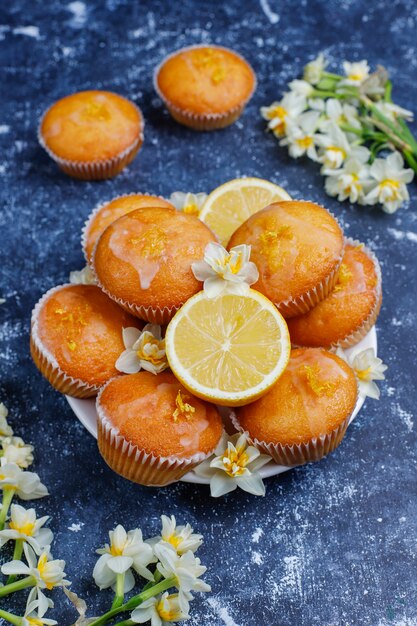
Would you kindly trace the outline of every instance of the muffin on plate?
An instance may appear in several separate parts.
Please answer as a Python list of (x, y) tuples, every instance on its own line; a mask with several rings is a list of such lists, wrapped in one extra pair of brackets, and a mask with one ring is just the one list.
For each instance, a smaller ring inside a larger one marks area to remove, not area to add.
[(344, 240), (342, 230), (334, 217), (324, 208), (311, 202), (301, 201), (282, 201), (271, 204), (247, 219), (234, 233), (229, 241), (228, 248), (243, 244), (251, 244), (251, 259), (256, 265), (259, 271), (259, 280), (252, 286), (274, 302), (285, 319), (305, 313), (316, 305), (330, 293), (335, 284), (344, 249)]
[(123, 327), (140, 327), (139, 321), (125, 312), (112, 301), (95, 285), (61, 285), (50, 290), (39, 300), (32, 313), (30, 346), (33, 359), (39, 370), (58, 391), (73, 396), (83, 398), (94, 396), (108, 380), (118, 374), (115, 363), (125, 348), (122, 335)]
[(40, 143), (62, 170), (73, 177), (87, 180), (113, 177), (132, 161), (143, 143), (143, 132), (144, 124), (142, 114), (139, 108), (129, 100), (115, 93), (95, 90), (75, 93), (65, 97), (53, 104), (46, 112), (41, 121), (38, 134)]
[(304, 315), (287, 320), (293, 345), (334, 348), (338, 347), (347, 348), (359, 342), (369, 331), (375, 323), (378, 316), (382, 300), (381, 275), (379, 264), (373, 253), (358, 241), (347, 240), (344, 256), (338, 274), (336, 285), (332, 292), (314, 308)]
[(201, 45), (184, 48), (167, 57), (156, 70), (154, 80), (155, 89), (164, 102), (173, 118), (180, 123), (196, 130), (212, 130), (226, 127), (238, 119), (256, 87), (256, 76), (250, 65), (238, 53), (223, 47), (211, 45)]
[(148, 486), (162, 486), (178, 480), (185, 474), (211, 455), (220, 440), (223, 431), (222, 420), (215, 406), (191, 395), (177, 380), (172, 373), (153, 374), (145, 371), (112, 379), (102, 390), (97, 398), (96, 404), (98, 417), (98, 443), (100, 452), (108, 465), (115, 471), (131, 481)]
[(242, 432), (246, 432), (250, 441), (261, 451), (271, 455), (276, 463), (287, 466), (297, 465), (320, 459), (338, 446), (343, 437), (356, 404), (358, 392), (355, 374), (345, 361), (334, 354), (320, 348), (305, 348), (293, 350), (287, 368), (269, 392), (254, 403), (239, 408), (232, 418), (235, 428)]
[(93, 268), (101, 288), (114, 300), (128, 311), (144, 320), (158, 324), (167, 324), (182, 304), (201, 289), (202, 283), (195, 278), (191, 268), (192, 263), (203, 258), (206, 245), (216, 240), (214, 234), (197, 217), (163, 207), (137, 209), (111, 223), (98, 240), (93, 257)]
[(159, 196), (133, 193), (117, 197), (110, 201), (102, 204), (95, 208), (87, 219), (82, 234), (82, 246), (86, 260), (90, 262), (95, 244), (100, 236), (111, 223), (120, 217), (136, 209), (144, 207), (158, 207), (175, 208), (170, 202)]

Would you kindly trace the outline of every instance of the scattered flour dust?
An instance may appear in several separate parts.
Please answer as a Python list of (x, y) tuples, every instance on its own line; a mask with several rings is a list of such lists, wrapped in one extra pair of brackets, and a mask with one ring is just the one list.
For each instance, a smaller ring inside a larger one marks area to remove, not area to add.
[(6, 124), (1, 124), (0, 127), (0, 134), (7, 134), (10, 130), (10, 126)]
[(223, 622), (225, 626), (239, 626), (233, 619), (229, 614), (227, 608), (222, 606), (216, 598), (213, 597), (206, 600), (214, 611)]
[(401, 240), (406, 239), (412, 242), (417, 243), (417, 233), (415, 233), (411, 231), (404, 231), (393, 228), (387, 228), (388, 232), (397, 240)]
[(78, 523), (74, 523), (70, 526), (67, 529), (73, 532), (80, 532), (82, 527), (84, 526), (84, 523), (80, 522)]
[(272, 10), (269, 4), (269, 0), (260, 0), (260, 5), (262, 10), (267, 18), (271, 24), (275, 24), (278, 23), (280, 18), (278, 14), (273, 11)]
[(412, 432), (413, 430), (414, 423), (413, 419), (413, 415), (409, 412), (403, 409), (402, 408), (398, 403), (395, 408), (398, 415), (403, 422), (406, 426), (409, 432)]
[(27, 26), (18, 26), (13, 29), (13, 34), (18, 35), (22, 35), (30, 37), (37, 39), (40, 39), (40, 32), (38, 27), (36, 26), (29, 25)]
[(67, 4), (67, 10), (71, 12), (73, 16), (70, 22), (70, 25), (75, 28), (79, 28), (83, 27), (87, 20), (87, 8), (85, 3), (79, 0), (75, 0)]
[(251, 558), (252, 562), (253, 563), (257, 565), (262, 565), (264, 561), (264, 558), (261, 553), (257, 551), (253, 551), (251, 554)]
[(262, 528), (259, 527), (253, 532), (252, 537), (252, 543), (256, 543), (255, 544), (259, 543), (260, 538), (264, 535), (264, 532)]

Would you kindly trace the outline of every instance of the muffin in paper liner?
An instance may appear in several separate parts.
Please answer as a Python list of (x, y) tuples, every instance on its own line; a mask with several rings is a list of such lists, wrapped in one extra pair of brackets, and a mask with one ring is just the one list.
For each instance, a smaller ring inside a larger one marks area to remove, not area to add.
[(271, 456), (274, 461), (280, 465), (291, 467), (319, 460), (337, 448), (341, 442), (344, 436), (350, 421), (351, 414), (335, 429), (331, 433), (312, 438), (310, 442), (297, 444), (287, 445), (268, 443), (251, 437), (249, 433), (242, 428), (238, 421), (236, 414), (232, 413), (230, 417), (232, 424), (237, 431), (245, 434), (249, 442), (262, 452)]
[[(95, 207), (91, 212), (84, 223), (81, 233), (81, 245), (84, 256), (88, 264), (92, 260), (88, 258), (87, 251), (87, 245), (89, 232), (92, 224), (96, 216), (103, 208), (112, 203), (116, 200), (123, 199), (135, 196), (145, 196), (154, 199), (155, 197), (170, 204), (166, 199), (161, 196), (155, 196), (151, 194), (144, 192), (133, 192), (121, 195), (104, 202), (102, 202)], [(152, 206), (151, 199), (149, 206)], [(118, 219), (117, 217), (114, 219)]]
[(119, 429), (112, 425), (100, 402), (101, 395), (107, 385), (101, 389), (96, 401), (98, 444), (99, 450), (107, 465), (114, 471), (130, 481), (146, 486), (160, 487), (168, 485), (179, 480), (190, 471), (213, 454), (215, 448), (207, 453), (197, 453), (188, 458), (183, 458), (172, 456), (165, 457), (146, 452), (128, 441), (125, 437), (121, 435)]
[(63, 287), (68, 285), (62, 285), (51, 289), (42, 296), (33, 309), (31, 319), (30, 351), (34, 362), (37, 367), (42, 374), (56, 390), (64, 394), (80, 398), (87, 398), (96, 396), (101, 386), (89, 384), (81, 380), (68, 375), (62, 370), (54, 356), (46, 349), (41, 340), (38, 333), (38, 321), (39, 313), (44, 303), (49, 296)]
[[(333, 342), (329, 345), (323, 346), (327, 349), (335, 351), (339, 348), (348, 348), (353, 346), (360, 342), (368, 333), (375, 324), (379, 314), (382, 302), (382, 279), (380, 266), (377, 258), (371, 250), (360, 241), (350, 238), (345, 238), (345, 245), (357, 246), (361, 246), (363, 251), (372, 261), (374, 266), (377, 279), (377, 283), (375, 287), (376, 297), (375, 303), (369, 314), (360, 325), (348, 334), (337, 341)], [(330, 295), (337, 282), (337, 271), (332, 289), (329, 290), (326, 297)], [(293, 347), (300, 347), (300, 343), (292, 342)], [(303, 314), (309, 312), (304, 310)]]
[[(154, 88), (156, 92), (165, 105), (172, 117), (179, 123), (197, 131), (209, 131), (222, 129), (234, 123), (241, 115), (246, 105), (252, 97), (257, 85), (256, 75), (253, 69), (247, 61), (241, 55), (227, 47), (217, 45), (205, 44), (197, 44), (182, 48), (165, 57), (159, 65), (155, 68), (153, 79)], [(253, 85), (252, 89), (246, 98), (239, 104), (221, 113), (214, 113), (198, 114), (186, 109), (182, 109), (171, 102), (161, 90), (158, 83), (158, 76), (163, 65), (170, 59), (174, 57), (181, 52), (205, 47), (223, 50), (231, 53), (243, 61), (251, 69), (253, 77)]]
[(143, 132), (144, 126), (142, 118), (142, 125), (140, 133), (136, 140), (121, 153), (109, 159), (86, 162), (68, 160), (60, 157), (47, 146), (41, 134), (42, 119), (39, 125), (38, 132), (38, 141), (48, 154), (56, 163), (60, 169), (70, 176), (82, 180), (102, 180), (114, 177), (118, 174), (128, 165), (132, 162), (143, 144), (144, 137)]

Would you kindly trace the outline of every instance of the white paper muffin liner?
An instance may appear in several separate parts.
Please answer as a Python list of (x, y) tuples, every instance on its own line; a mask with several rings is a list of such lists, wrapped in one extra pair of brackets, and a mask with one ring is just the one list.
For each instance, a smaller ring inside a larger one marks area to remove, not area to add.
[(239, 432), (244, 433), (250, 443), (262, 452), (269, 455), (277, 464), (289, 467), (296, 466), (319, 460), (337, 448), (341, 442), (345, 434), (356, 405), (359, 395), (359, 387), (357, 383), (357, 394), (355, 403), (352, 410), (346, 418), (334, 429), (329, 433), (314, 437), (310, 440), (299, 444), (285, 445), (277, 443), (261, 441), (253, 437), (241, 426), (236, 414), (233, 410), (230, 415), (230, 419), (235, 429)]
[(142, 113), (134, 103), (130, 103), (136, 108), (140, 115), (141, 125), (138, 137), (132, 143), (116, 156), (109, 159), (103, 159), (84, 162), (66, 159), (61, 158), (49, 148), (44, 139), (41, 132), (43, 120), (49, 109), (45, 112), (40, 121), (38, 128), (38, 140), (40, 144), (48, 154), (57, 164), (59, 168), (69, 175), (75, 178), (85, 180), (101, 180), (113, 177), (119, 173), (128, 165), (132, 162), (143, 143), (144, 139), (144, 121)]
[(163, 457), (146, 452), (130, 442), (120, 433), (119, 429), (112, 425), (111, 420), (106, 414), (104, 408), (100, 402), (102, 393), (106, 386), (101, 389), (96, 401), (99, 451), (107, 464), (111, 469), (125, 478), (140, 485), (159, 487), (168, 485), (175, 482), (214, 453), (214, 449), (208, 453), (198, 453), (188, 458), (181, 458), (173, 456)]
[(84, 256), (88, 264), (92, 260), (87, 257), (86, 249), (87, 241), (89, 230), (93, 221), (95, 217), (105, 206), (118, 199), (125, 198), (138, 195), (145, 196), (153, 196), (169, 202), (167, 199), (159, 195), (151, 194), (143, 192), (133, 192), (126, 194), (121, 194), (120, 196), (116, 196), (107, 201), (101, 203), (94, 208), (89, 215), (86, 220), (82, 229), (81, 234), (81, 245)]
[(101, 387), (73, 377), (65, 373), (59, 365), (55, 357), (49, 352), (40, 339), (38, 325), (40, 312), (47, 299), (54, 293), (72, 285), (64, 284), (53, 288), (48, 291), (42, 296), (33, 309), (31, 319), (31, 326), (30, 349), (33, 360), (38, 369), (56, 390), (67, 395), (80, 398), (88, 398), (96, 395)]
[[(165, 57), (155, 70), (153, 80), (154, 88), (160, 98), (164, 103), (173, 118), (181, 124), (199, 131), (207, 131), (225, 128), (235, 122), (241, 115), (246, 105), (252, 97), (257, 85), (256, 75), (253, 69), (245, 58), (233, 50), (223, 46), (207, 44), (198, 44), (185, 47), (178, 50)], [(169, 59), (175, 56), (180, 52), (192, 49), (203, 48), (208, 47), (224, 50), (231, 52), (247, 64), (251, 69), (254, 80), (253, 88), (247, 98), (240, 104), (222, 113), (215, 113), (197, 114), (193, 112), (179, 108), (170, 101), (161, 91), (158, 84), (158, 76), (161, 68)]]

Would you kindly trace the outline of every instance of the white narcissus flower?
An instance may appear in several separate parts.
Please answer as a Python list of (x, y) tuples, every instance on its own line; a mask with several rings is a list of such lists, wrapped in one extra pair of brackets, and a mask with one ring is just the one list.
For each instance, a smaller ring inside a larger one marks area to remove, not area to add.
[(13, 430), (7, 422), (8, 410), (4, 404), (0, 402), (0, 440), (4, 437), (9, 437), (13, 435)]
[(27, 444), (19, 437), (13, 437), (6, 437), (2, 439), (1, 443), (3, 455), (2, 456), (7, 462), (16, 463), (21, 469), (27, 469), (32, 464), (34, 459), (33, 454), (34, 446)]
[(374, 106), (384, 115), (392, 121), (396, 121), (398, 119), (403, 119), (407, 121), (412, 122), (414, 118), (413, 112), (397, 105), (393, 103), (387, 102), (377, 102)]
[(94, 568), (93, 575), (95, 582), (100, 589), (105, 589), (109, 587), (115, 588), (118, 574), (125, 574), (124, 583), (124, 592), (126, 593), (134, 587), (135, 583), (134, 577), (131, 570), (133, 569), (141, 576), (149, 581), (153, 581), (153, 575), (147, 568), (148, 565), (155, 562), (151, 546), (143, 541), (141, 529), (135, 529), (127, 532), (120, 524), (114, 530), (109, 532), (110, 544), (106, 544), (104, 548), (97, 550), (97, 553), (102, 555), (98, 560)]
[(16, 504), (11, 504), (11, 513), (7, 528), (0, 531), (0, 548), (10, 540), (21, 540), (30, 544), (36, 554), (40, 555), (44, 551), (48, 552), (53, 539), (53, 534), (51, 530), (43, 527), (50, 517), (46, 516), (37, 519), (35, 509), (26, 509), (21, 506)]
[(115, 366), (121, 372), (129, 374), (138, 372), (143, 369), (156, 375), (169, 367), (165, 351), (165, 339), (162, 338), (161, 327), (154, 324), (146, 324), (142, 331), (133, 327), (124, 328), (122, 332), (125, 349), (117, 360)]
[(188, 551), (196, 552), (203, 542), (203, 538), (202, 535), (193, 533), (193, 529), (189, 524), (177, 526), (174, 514), (170, 517), (163, 515), (161, 516), (162, 526), (161, 534), (149, 540), (150, 545), (154, 546), (158, 543), (163, 542), (172, 545), (179, 555), (183, 554)]
[(320, 53), (317, 57), (306, 65), (304, 69), (303, 79), (315, 86), (321, 80), (322, 74), (324, 70), (328, 63), (325, 58), (323, 53)]
[(205, 249), (204, 260), (192, 264), (191, 268), (196, 279), (204, 282), (204, 290), (208, 298), (215, 298), (226, 290), (230, 293), (241, 295), (245, 294), (249, 291), (250, 285), (254, 284), (259, 278), (259, 273), (255, 264), (250, 261), (251, 246), (243, 244), (234, 247), (227, 251), (220, 243), (208, 243)]
[(40, 482), (39, 476), (35, 473), (22, 470), (19, 466), (14, 463), (3, 462), (3, 458), (0, 468), (0, 490), (14, 490), (16, 495), (23, 500), (28, 500), (37, 499), (49, 495), (47, 488)]
[(94, 274), (90, 267), (87, 264), (82, 270), (78, 271), (71, 271), (69, 277), (69, 281), (71, 284), (94, 285), (96, 284), (96, 279)]
[[(361, 124), (358, 118), (358, 112), (357, 108), (350, 104), (346, 103), (342, 103), (338, 100), (334, 98), (329, 98), (325, 103), (324, 113), (325, 111), (325, 119), (320, 122), (320, 129), (325, 133), (330, 123), (332, 122), (339, 126), (342, 124), (346, 124), (356, 129), (361, 130)], [(355, 137), (353, 133), (347, 133), (348, 136)]]
[(169, 200), (175, 207), (178, 210), (188, 214), (194, 215), (198, 217), (200, 213), (208, 194), (200, 192), (195, 194), (190, 192), (173, 192), (170, 197)]
[(201, 565), (201, 560), (190, 551), (180, 556), (171, 545), (159, 543), (155, 546), (154, 550), (156, 557), (160, 560), (157, 564), (157, 568), (161, 575), (166, 579), (171, 578), (175, 578), (175, 585), (178, 590), (178, 598), (179, 606), (184, 613), (188, 612), (189, 601), (192, 599), (191, 591), (207, 592), (211, 591), (211, 587), (199, 578), (206, 572), (207, 568)]
[(369, 175), (369, 165), (365, 163), (358, 158), (349, 158), (344, 164), (342, 168), (335, 170), (327, 171), (327, 176), (325, 182), (325, 189), (328, 195), (337, 197), (339, 201), (343, 201), (347, 199), (352, 203), (357, 203), (364, 204), (365, 194), (369, 188), (372, 182)]
[(131, 615), (131, 620), (136, 623), (145, 623), (150, 621), (152, 626), (164, 626), (169, 623), (182, 621), (190, 618), (188, 611), (183, 610), (188, 605), (188, 601), (184, 597), (183, 602), (183, 608), (180, 606), (178, 594), (169, 594), (166, 592), (160, 596), (151, 598), (144, 602), (135, 609)]
[(53, 626), (59, 623), (57, 621), (44, 617), (49, 608), (53, 606), (53, 602), (49, 600), (42, 594), (42, 597), (36, 599), (36, 588), (31, 591), (29, 595), (24, 615), (22, 618), (21, 626)]
[(346, 76), (346, 78), (340, 81), (339, 85), (358, 86), (362, 84), (369, 76), (369, 71), (370, 69), (367, 60), (363, 60), (358, 62), (348, 62), (346, 60), (343, 64), (343, 68)]
[(262, 454), (255, 447), (248, 445), (246, 435), (238, 433), (230, 437), (224, 434), (214, 453), (215, 458), (204, 462), (195, 468), (195, 472), (199, 475), (210, 479), (211, 496), (219, 497), (234, 490), (238, 487), (252, 494), (261, 496), (265, 495), (265, 487), (258, 470), (271, 460), (271, 456)]
[(409, 197), (408, 191), (406, 185), (412, 181), (414, 174), (412, 169), (403, 169), (404, 161), (402, 155), (398, 152), (394, 152), (386, 158), (377, 158), (372, 164), (370, 168), (370, 174), (373, 184), (373, 188), (366, 195), (365, 200), (367, 204), (372, 205), (378, 202), (382, 204), (383, 210), (388, 213), (394, 213)]
[(295, 122), (289, 123), (287, 129), (287, 136), (279, 142), (281, 146), (288, 146), (289, 155), (293, 158), (297, 158), (306, 155), (315, 162), (317, 158), (315, 143), (316, 132), (320, 115), (319, 111), (309, 111), (300, 115)]
[(351, 151), (350, 145), (346, 135), (334, 122), (330, 122), (326, 128), (326, 133), (316, 134), (316, 142), (319, 147), (319, 155), (317, 160), (322, 164), (321, 173), (326, 173), (327, 170), (339, 169)]
[(370, 397), (374, 399), (379, 399), (380, 395), (380, 391), (374, 380), (385, 380), (384, 372), (386, 371), (388, 366), (384, 364), (380, 358), (376, 357), (374, 348), (368, 348), (348, 358), (344, 351), (339, 349), (336, 354), (344, 359), (352, 368), (355, 372), (359, 382), (359, 390), (362, 395)]
[(288, 85), (291, 91), (292, 92), (307, 98), (314, 92), (314, 88), (311, 83), (310, 83), (305, 80), (296, 79), (291, 81)]
[(260, 111), (263, 118), (268, 121), (268, 129), (272, 130), (275, 136), (279, 138), (286, 135), (288, 123), (297, 119), (300, 114), (306, 109), (306, 98), (298, 93), (292, 92), (284, 94), (283, 99), (279, 102), (273, 102), (269, 107), (261, 107)]
[(42, 552), (38, 558), (33, 550), (26, 542), (24, 545), (24, 553), (27, 563), (22, 561), (14, 560), (8, 563), (4, 564), (1, 568), (2, 573), (13, 576), (19, 576), (32, 577), (34, 580), (33, 586), (36, 587), (39, 601), (44, 603), (44, 596), (42, 592), (43, 589), (51, 590), (55, 587), (62, 587), (70, 584), (65, 578), (65, 561), (61, 560), (52, 560), (46, 551)]

